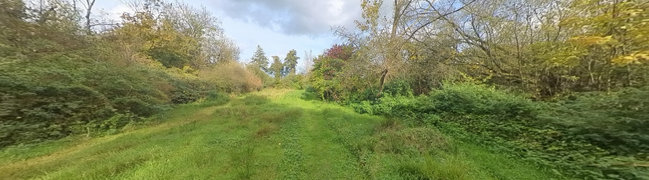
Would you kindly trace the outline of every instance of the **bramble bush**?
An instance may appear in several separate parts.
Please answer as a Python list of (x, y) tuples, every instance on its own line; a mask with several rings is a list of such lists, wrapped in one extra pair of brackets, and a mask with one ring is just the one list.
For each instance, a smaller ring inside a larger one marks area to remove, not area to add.
[(17, 57), (11, 62), (0, 65), (0, 132), (0, 147), (23, 143), (34, 143), (52, 139), (56, 139), (75, 134), (82, 134), (100, 130), (119, 129), (127, 124), (158, 113), (170, 104), (188, 103), (204, 97), (205, 88), (200, 88), (195, 81), (191, 81), (175, 78), (163, 69), (139, 66), (127, 67), (120, 67), (108, 62), (99, 62), (76, 55), (60, 54), (29, 60)]
[(542, 118), (550, 120), (556, 126), (565, 128), (567, 135), (574, 136), (620, 155), (642, 155), (646, 156), (649, 151), (649, 86), (641, 88), (627, 88), (620, 91), (608, 93), (603, 92), (593, 93), (585, 93), (577, 94), (553, 103), (548, 103), (542, 114)]
[(647, 178), (647, 168), (641, 165), (648, 160), (647, 149), (649, 131), (647, 127), (649, 111), (646, 106), (649, 102), (649, 88), (630, 88), (610, 93), (580, 93), (552, 102), (535, 102), (523, 97), (487, 86), (468, 83), (445, 84), (442, 89), (436, 90), (427, 95), (415, 97), (403, 96), (393, 96), (389, 93), (375, 101), (364, 101), (350, 105), (358, 112), (382, 115), (401, 119), (415, 126), (434, 126), (465, 140), (499, 146), (496, 150), (504, 150), (529, 158), (537, 163), (557, 169), (569, 176), (585, 178), (620, 178), (624, 179)]
[(176, 68), (166, 68), (155, 62), (126, 64), (123, 59), (100, 59), (106, 57), (113, 57), (103, 54), (94, 54), (88, 52), (107, 52), (100, 47), (90, 44), (87, 48), (74, 51), (44, 53), (27, 56), (19, 53), (0, 58), (0, 108), (0, 148), (17, 144), (28, 144), (57, 139), (76, 134), (100, 135), (102, 131), (117, 131), (130, 123), (137, 123), (174, 105), (192, 102), (206, 97), (210, 91), (219, 91), (214, 85), (210, 86), (208, 82), (193, 75)]

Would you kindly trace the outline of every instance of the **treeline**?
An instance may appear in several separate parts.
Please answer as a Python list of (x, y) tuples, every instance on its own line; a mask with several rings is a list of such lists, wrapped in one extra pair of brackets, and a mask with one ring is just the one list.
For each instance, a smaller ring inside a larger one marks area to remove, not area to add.
[(247, 66), (249, 69), (262, 79), (264, 87), (289, 88), (301, 89), (304, 88), (304, 84), (305, 78), (304, 74), (297, 74), (297, 68), (298, 60), (301, 58), (297, 56), (297, 51), (293, 49), (289, 51), (283, 61), (279, 56), (272, 56), (272, 64), (265, 54), (264, 50), (258, 45), (254, 54)]
[(470, 78), (501, 87), (523, 91), (537, 99), (546, 99), (573, 92), (613, 90), (626, 87), (640, 87), (646, 85), (649, 76), (647, 63), (649, 59), (648, 31), (649, 25), (646, 21), (649, 17), (646, 3), (635, 1), (591, 1), (577, 0), (571, 1), (537, 0), (515, 1), (451, 0), (446, 1), (404, 0), (391, 1), (389, 12), (380, 12), (383, 1), (364, 0), (362, 4), (364, 20), (357, 21), (357, 30), (341, 27), (335, 32), (348, 41), (343, 45), (334, 47), (327, 52), (341, 57), (324, 56), (319, 59), (342, 59), (345, 65), (335, 62), (321, 64), (341, 69), (339, 78), (359, 77), (355, 80), (349, 80), (341, 90), (332, 91), (329, 100), (342, 101), (351, 99), (343, 94), (348, 91), (363, 91), (380, 90), (388, 80), (407, 80), (416, 94), (424, 94), (448, 81)]
[(649, 132), (648, 85), (649, 71), (649, 5), (644, 1), (571, 0), (511, 0), (488, 1), (484, 0), (396, 0), (390, 1), (362, 0), (362, 20), (356, 21), (357, 28), (341, 27), (335, 32), (347, 41), (341, 45), (335, 45), (316, 58), (309, 74), (307, 95), (352, 106), (359, 112), (383, 115), (402, 120), (409, 125), (436, 128), (466, 140), (484, 144), (495, 150), (526, 158), (567, 177), (595, 179), (648, 179)]
[(117, 23), (90, 18), (94, 1), (60, 0), (33, 1), (5, 0), (0, 2), (0, 147), (18, 144), (25, 144), (60, 138), (75, 134), (97, 135), (114, 132), (127, 125), (142, 122), (148, 117), (176, 105), (201, 100), (223, 101), (227, 99), (226, 93), (241, 93), (260, 89), (263, 85), (261, 79), (237, 61), (239, 53), (238, 47), (225, 37), (216, 19), (203, 9), (196, 9), (180, 3), (171, 4), (156, 0), (129, 1), (134, 13), (123, 13), (121, 22)]

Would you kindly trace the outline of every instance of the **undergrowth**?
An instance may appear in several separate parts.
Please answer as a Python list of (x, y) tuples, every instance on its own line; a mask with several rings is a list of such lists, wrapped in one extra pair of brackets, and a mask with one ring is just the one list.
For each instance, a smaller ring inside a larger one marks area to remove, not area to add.
[(407, 95), (394, 95), (387, 94), (375, 101), (365, 101), (351, 105), (357, 112), (375, 114), (403, 120), (410, 126), (426, 128), (437, 128), (447, 134), (466, 142), (481, 144), (495, 152), (509, 154), (513, 157), (522, 157), (540, 166), (550, 168), (558, 175), (569, 177), (599, 179), (649, 179), (647, 171), (649, 135), (647, 127), (649, 111), (646, 107), (649, 92), (648, 88), (631, 88), (611, 93), (579, 93), (551, 102), (532, 101), (524, 97), (483, 85), (461, 83), (450, 85), (445, 85), (442, 89), (433, 91), (429, 94), (415, 97)]

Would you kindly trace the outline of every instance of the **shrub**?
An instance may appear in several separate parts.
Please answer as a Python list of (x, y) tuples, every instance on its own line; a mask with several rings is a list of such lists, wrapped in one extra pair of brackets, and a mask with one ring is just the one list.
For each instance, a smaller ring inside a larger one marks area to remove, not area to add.
[(342, 87), (339, 81), (338, 77), (346, 61), (340, 59), (336, 59), (328, 57), (319, 57), (315, 62), (313, 69), (309, 78), (309, 81), (312, 87), (322, 100), (328, 100), (339, 101), (343, 99)]
[(257, 65), (253, 63), (254, 64), (250, 64), (246, 65), (246, 69), (260, 79), (262, 83), (262, 87), (267, 87), (271, 86), (275, 83), (275, 79), (265, 72)]
[(410, 82), (403, 80), (394, 80), (385, 84), (383, 94), (387, 94), (393, 96), (399, 96), (412, 97), (413, 95), (413, 91), (410, 86)]
[(49, 85), (40, 86), (21, 82), (10, 83), (6, 81), (0, 80), (0, 87), (8, 87), (6, 88), (0, 88), (0, 95), (3, 105), (0, 109), (0, 147), (20, 143), (32, 143), (50, 139), (61, 138), (71, 134), (80, 132), (78, 127), (95, 119), (100, 119), (110, 117), (112, 110), (110, 103), (106, 98), (97, 92), (85, 86), (79, 85), (68, 87)]
[(174, 81), (173, 84), (174, 85), (171, 91), (170, 92), (171, 102), (175, 104), (183, 104), (195, 101), (204, 96), (200, 92), (205, 88), (201, 88), (198, 82), (177, 81)]
[(120, 113), (124, 114), (128, 113), (132, 113), (139, 116), (146, 117), (150, 116), (157, 113), (159, 109), (155, 107), (155, 105), (150, 104), (139, 99), (125, 98), (119, 98), (115, 100), (114, 99), (113, 103), (118, 111)]
[(300, 89), (304, 89), (305, 87), (305, 79), (304, 75), (296, 74), (291, 74), (284, 77), (276, 84), (274, 86), (278, 88), (285, 88)]
[(262, 81), (256, 74), (248, 69), (244, 68), (241, 64), (234, 62), (229, 62), (225, 63), (218, 64), (212, 67), (199, 72), (199, 78), (205, 80), (220, 89), (227, 92), (238, 93), (249, 92), (258, 90), (263, 87)]
[[(632, 165), (647, 161), (649, 138), (649, 105), (649, 87), (624, 89), (616, 92), (578, 93), (554, 102), (533, 102), (525, 98), (487, 86), (461, 83), (444, 85), (443, 89), (435, 90), (428, 95), (414, 98), (402, 96), (394, 97), (388, 94), (376, 101), (366, 101), (351, 105), (357, 112), (384, 115), (405, 120), (413, 125), (433, 125), (448, 133), (453, 133), (458, 138), (479, 143), (486, 143), (497, 149), (513, 152), (532, 159), (537, 163), (562, 170), (570, 176), (588, 178), (609, 178), (622, 177), (629, 179), (646, 177), (646, 167)], [(398, 138), (398, 134), (393, 134), (389, 137)]]
[[(209, 87), (205, 81), (198, 78), (194, 69), (203, 65), (205, 58), (196, 49), (197, 42), (204, 40), (200, 38), (193, 39), (177, 30), (165, 28), (165, 33), (149, 31), (154, 29), (132, 28), (141, 24), (135, 22), (138, 17), (125, 17), (125, 25), (110, 31), (102, 31), (90, 36), (77, 24), (74, 11), (67, 11), (70, 4), (63, 3), (56, 5), (47, 2), (49, 11), (68, 12), (47, 18), (47, 23), (34, 23), (32, 20), (41, 16), (27, 16), (32, 9), (17, 3), (9, 3), (12, 13), (0, 13), (0, 21), (10, 22), (10, 26), (3, 26), (0, 36), (0, 148), (10, 145), (24, 143), (33, 143), (60, 138), (70, 135), (90, 132), (93, 128), (103, 130), (118, 129), (132, 121), (143, 119), (156, 113), (172, 103), (187, 103), (203, 98), (209, 90), (217, 90), (213, 86)], [(249, 84), (256, 84), (255, 79), (248, 75), (238, 67), (228, 75), (235, 77), (244, 77), (245, 84), (226, 84), (222, 89), (231, 85), (237, 89), (251, 89)], [(140, 37), (146, 31), (147, 38)], [(156, 40), (153, 46), (151, 37)]]
[(301, 98), (305, 100), (315, 100), (320, 98), (318, 94), (315, 89), (311, 86), (307, 86), (309, 87), (306, 87), (304, 93), (303, 93)]
[(97, 61), (80, 54), (70, 53), (51, 53), (28, 60), (27, 57), (17, 57), (0, 65), (0, 132), (0, 147), (23, 143), (32, 143), (61, 138), (69, 135), (87, 133), (92, 129), (107, 130), (118, 129), (132, 121), (150, 116), (160, 111), (163, 106), (172, 103), (186, 103), (194, 101), (205, 96), (206, 86), (195, 78), (184, 78), (184, 73), (154, 65), (138, 64), (123, 66), (111, 62)]
[(494, 115), (508, 118), (525, 117), (531, 116), (534, 111), (534, 107), (531, 101), (519, 96), (514, 95), (501, 91), (499, 91), (492, 87), (488, 87), (485, 85), (479, 85), (467, 83), (459, 83), (461, 84), (445, 85), (444, 84), (443, 89), (433, 91), (429, 96), (429, 103), (433, 106), (428, 106), (438, 113), (451, 113), (457, 115), (465, 115), (469, 114), (480, 115)]
[(582, 93), (573, 95), (563, 100), (553, 103), (548, 103), (542, 114), (542, 118), (550, 121), (557, 127), (561, 127), (567, 136), (574, 137), (575, 139), (584, 140), (616, 154), (625, 155), (634, 155), (649, 152), (649, 87), (641, 88), (629, 88), (610, 93), (601, 92), (593, 93)]

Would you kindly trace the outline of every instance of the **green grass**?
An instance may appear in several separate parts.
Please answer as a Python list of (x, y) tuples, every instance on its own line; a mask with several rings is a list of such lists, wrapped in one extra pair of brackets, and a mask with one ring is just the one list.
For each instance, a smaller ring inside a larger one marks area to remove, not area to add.
[(395, 120), (374, 116), (357, 114), (350, 109), (332, 104), (302, 100), (302, 91), (282, 90), (266, 90), (261, 92), (233, 99), (229, 104), (219, 106), (191, 105), (182, 106), (156, 118), (159, 123), (113, 135), (96, 138), (73, 137), (58, 141), (29, 146), (8, 147), (0, 152), (0, 179), (558, 179), (551, 174), (537, 167), (500, 154), (490, 152), (478, 146), (456, 141), (433, 128), (408, 127)]

